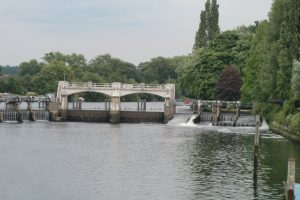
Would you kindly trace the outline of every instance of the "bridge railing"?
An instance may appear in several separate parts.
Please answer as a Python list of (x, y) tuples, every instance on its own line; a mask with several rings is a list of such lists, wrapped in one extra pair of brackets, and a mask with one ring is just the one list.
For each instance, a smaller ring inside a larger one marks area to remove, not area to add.
[[(65, 85), (66, 88), (99, 88), (106, 89), (104, 88), (111, 89), (113, 88), (113, 84), (111, 83), (95, 83), (89, 82), (85, 83), (77, 82), (70, 82)], [(160, 90), (165, 89), (165, 87), (164, 85), (156, 84), (146, 84), (140, 83), (142, 84), (122, 84), (120, 85), (120, 89), (133, 89), (156, 90), (154, 89)]]
[(112, 84), (108, 83), (95, 83), (89, 82), (85, 83), (77, 82), (70, 82), (66, 84), (66, 87), (69, 88), (88, 88), (86, 87), (93, 88), (112, 88)]
[(148, 90), (156, 89), (161, 90), (166, 88), (162, 85), (156, 84), (133, 84), (132, 87), (134, 89), (143, 89), (145, 90), (150, 89)]
[(51, 98), (43, 96), (10, 96), (8, 97), (0, 97), (0, 102), (51, 102), (52, 100)]

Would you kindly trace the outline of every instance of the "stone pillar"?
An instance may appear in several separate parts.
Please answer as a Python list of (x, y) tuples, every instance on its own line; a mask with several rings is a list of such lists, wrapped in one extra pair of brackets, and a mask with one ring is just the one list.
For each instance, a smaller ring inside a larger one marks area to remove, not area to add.
[(200, 115), (201, 115), (202, 111), (202, 101), (200, 100), (198, 100), (198, 107), (197, 114)]
[(55, 121), (56, 118), (59, 117), (59, 103), (57, 102), (46, 102), (45, 106), (46, 104), (46, 106), (45, 110), (49, 112), (49, 121)]
[(29, 111), (29, 120), (31, 121), (35, 121), (35, 115), (32, 109), (32, 102), (29, 102), (28, 100), (27, 105), (28, 103), (27, 107), (27, 111)]
[(212, 125), (216, 125), (217, 127), (220, 115), (220, 111), (221, 109), (220, 105), (217, 104), (219, 103), (213, 103), (212, 108)]
[(120, 121), (120, 97), (116, 96), (114, 98), (113, 96), (111, 100), (112, 106), (112, 107), (110, 111), (110, 123), (119, 123)]
[(61, 109), (60, 113), (61, 112), (60, 114), (63, 120), (67, 120), (67, 115), (68, 103), (68, 99), (67, 95), (61, 95), (61, 103), (60, 101), (61, 105)]
[(67, 110), (68, 108), (68, 100), (67, 95), (62, 95), (61, 98), (61, 109), (63, 110)]
[(172, 102), (170, 98), (168, 96), (165, 100), (164, 111), (164, 123), (166, 123), (173, 118), (174, 112), (174, 107)]

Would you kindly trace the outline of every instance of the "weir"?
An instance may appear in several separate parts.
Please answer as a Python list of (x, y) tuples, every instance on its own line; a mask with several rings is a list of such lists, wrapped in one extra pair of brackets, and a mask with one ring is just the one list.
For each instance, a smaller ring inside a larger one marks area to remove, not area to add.
[[(25, 120), (33, 121), (40, 120), (47, 121), (51, 120), (50, 117), (50, 111), (55, 111), (57, 107), (58, 106), (54, 106), (55, 103), (49, 98), (44, 97), (40, 97), (22, 96), (14, 97), (8, 96), (10, 97), (1, 97), (0, 99), (0, 103), (1, 103), (5, 104), (4, 109), (0, 110), (0, 122), (17, 122), (22, 123), (24, 119)], [(27, 103), (27, 108), (25, 109), (20, 109), (20, 104), (22, 103)], [(39, 104), (39, 109), (34, 109), (32, 106), (33, 103), (37, 103)], [(43, 105), (42, 108), (40, 105)]]
[(240, 109), (244, 107), (240, 102), (236, 101), (216, 101), (218, 100), (212, 101), (207, 101), (199, 100), (197, 104), (197, 113), (198, 117), (193, 121), (196, 123), (205, 123), (210, 122), (214, 126), (221, 126), (244, 127), (255, 127), (256, 124), (255, 115), (251, 114), (252, 110), (252, 105), (250, 110), (249, 108), (249, 104), (247, 104), (247, 109)]
[[(123, 122), (127, 123), (142, 122), (153, 122), (166, 123), (173, 118), (175, 111), (175, 84), (142, 84), (125, 84), (117, 82), (111, 83), (101, 84), (89, 82), (87, 83), (75, 83), (64, 81), (59, 81), (56, 99), (52, 99), (43, 97), (0, 97), (0, 102), (5, 103), (5, 109), (0, 110), (0, 122), (6, 121), (19, 122), (26, 120), (34, 121), (39, 120), (64, 121), (104, 122), (117, 123)], [(121, 97), (132, 94), (138, 94), (136, 93), (151, 94), (165, 98), (163, 112), (148, 112), (146, 109), (146, 101), (142, 100), (138, 101), (137, 111), (125, 111), (121, 110)], [(73, 104), (73, 110), (68, 110), (68, 96), (74, 94), (82, 92), (90, 92), (101, 93), (109, 97), (109, 98), (105, 100), (105, 110), (82, 110), (82, 103), (83, 99), (77, 99)], [(27, 103), (27, 109), (20, 109), (21, 102)], [(38, 109), (34, 109), (31, 104), (38, 103)]]

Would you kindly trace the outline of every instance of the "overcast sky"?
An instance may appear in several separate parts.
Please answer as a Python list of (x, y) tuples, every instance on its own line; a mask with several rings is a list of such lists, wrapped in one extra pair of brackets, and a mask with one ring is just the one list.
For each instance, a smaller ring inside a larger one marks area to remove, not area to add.
[[(194, 42), (195, 33), (198, 29), (200, 11), (204, 9), (205, 0), (80, 0), (1, 0), (0, 13), (0, 65), (18, 65), (22, 62), (32, 59), (40, 59), (46, 53), (52, 51), (59, 51), (66, 54), (73, 53), (82, 53), (88, 60), (102, 54), (108, 53), (113, 56), (135, 64), (149, 60), (154, 57), (161, 56), (168, 57), (190, 53)], [(222, 31), (234, 28), (238, 26), (251, 24), (256, 20), (266, 19), (273, 0), (219, 0), (220, 24)]]

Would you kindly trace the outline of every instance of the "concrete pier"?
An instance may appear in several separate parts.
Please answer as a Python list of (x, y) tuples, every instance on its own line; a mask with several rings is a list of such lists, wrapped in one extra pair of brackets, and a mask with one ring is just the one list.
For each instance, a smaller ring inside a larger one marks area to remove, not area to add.
[(165, 100), (164, 111), (164, 123), (166, 123), (173, 118), (174, 114), (174, 105), (170, 98), (166, 98)]
[(35, 121), (35, 114), (32, 109), (32, 102), (27, 102), (27, 110), (29, 113), (29, 121)]
[(112, 96), (111, 104), (112, 102), (112, 107), (110, 111), (110, 123), (119, 123), (120, 121), (120, 97), (116, 96), (114, 96), (113, 98)]

